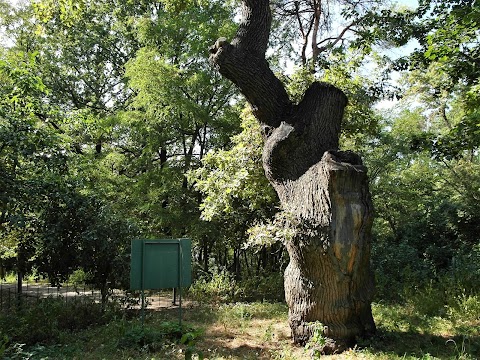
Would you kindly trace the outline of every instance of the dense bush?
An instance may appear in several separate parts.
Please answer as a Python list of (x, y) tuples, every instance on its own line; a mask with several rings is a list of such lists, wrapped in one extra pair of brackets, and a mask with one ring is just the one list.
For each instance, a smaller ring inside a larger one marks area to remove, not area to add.
[(408, 244), (374, 243), (372, 250), (372, 264), (375, 275), (376, 287), (376, 300), (391, 301), (397, 301), (402, 299), (406, 292), (413, 291), (424, 286), (428, 283), (428, 279), (432, 279), (434, 274), (432, 266), (427, 262), (423, 260), (417, 249)]
[(444, 275), (444, 282), (450, 283), (449, 287), (455, 288), (461, 292), (465, 292), (468, 294), (477, 294), (480, 289), (480, 243), (471, 249), (465, 250), (453, 257), (452, 263), (448, 271)]
[(372, 262), (376, 277), (377, 301), (385, 301), (402, 302), (410, 305), (421, 314), (429, 316), (448, 316), (452, 318), (459, 318), (480, 319), (479, 291), (480, 287), (480, 246), (476, 246), (468, 251), (464, 250), (455, 254), (449, 266), (444, 269), (437, 269), (424, 255), (419, 253), (417, 249), (407, 244), (390, 245), (384, 244), (376, 244), (373, 248)]
[(238, 290), (234, 275), (225, 270), (220, 270), (214, 267), (211, 275), (204, 275), (197, 279), (190, 287), (187, 295), (194, 300), (201, 303), (206, 302), (211, 302), (215, 303), (224, 302), (229, 302), (234, 301)]
[(272, 273), (267, 275), (248, 277), (238, 283), (239, 292), (238, 293), (238, 300), (245, 301), (258, 301), (281, 302), (285, 301), (284, 285), (283, 274), (277, 273)]
[(35, 304), (30, 304), (21, 310), (0, 315), (0, 338), (6, 336), (11, 343), (23, 343), (28, 345), (39, 344), (53, 344), (59, 341), (62, 335), (67, 332), (69, 333), (89, 328), (90, 327), (104, 324), (108, 322), (115, 316), (120, 314), (119, 309), (115, 304), (109, 304), (108, 308), (103, 312), (102, 306), (90, 299), (81, 297), (69, 299), (55, 298), (51, 297), (49, 298), (41, 299)]
[(215, 267), (212, 275), (202, 276), (191, 285), (188, 292), (189, 297), (198, 302), (223, 303), (242, 301), (268, 301), (273, 302), (284, 301), (283, 274), (277, 273), (272, 273), (261, 276), (257, 276), (247, 277), (242, 280), (236, 281), (234, 275), (225, 270), (219, 270)]

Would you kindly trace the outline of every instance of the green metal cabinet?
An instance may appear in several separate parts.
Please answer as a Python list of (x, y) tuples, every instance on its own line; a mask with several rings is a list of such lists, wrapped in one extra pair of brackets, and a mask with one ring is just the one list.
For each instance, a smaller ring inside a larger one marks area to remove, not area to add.
[(131, 250), (130, 290), (136, 290), (159, 289), (171, 288), (186, 287), (191, 284), (191, 239), (162, 239), (150, 240), (146, 239), (144, 240), (133, 240)]

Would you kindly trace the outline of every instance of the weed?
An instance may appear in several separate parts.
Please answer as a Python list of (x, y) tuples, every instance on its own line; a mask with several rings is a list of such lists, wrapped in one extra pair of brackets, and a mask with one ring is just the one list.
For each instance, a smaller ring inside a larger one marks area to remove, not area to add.
[(240, 303), (238, 304), (232, 308), (232, 313), (234, 317), (240, 320), (249, 320), (253, 317), (250, 311), (250, 305), (248, 304)]
[(146, 351), (156, 351), (162, 348), (164, 339), (161, 333), (151, 328), (142, 326), (135, 326), (125, 332), (122, 337), (118, 340), (118, 347), (122, 349), (136, 349)]
[(293, 351), (291, 347), (287, 346), (283, 346), (281, 349), (277, 350), (272, 350), (271, 353), (271, 359), (274, 360), (295, 360), (299, 359), (295, 356)]
[(447, 340), (446, 345), (452, 344), (454, 345), (455, 359), (458, 360), (474, 360), (474, 358), (469, 354), (468, 349), (469, 345), (467, 340), (466, 337), (462, 337), (462, 340), (460, 344), (456, 344), (458, 343), (453, 339), (451, 339)]
[(468, 322), (472, 322), (480, 320), (480, 296), (476, 295), (468, 295), (464, 293), (454, 297), (453, 303), (449, 306), (448, 311), (449, 315), (453, 320), (457, 321)]
[(184, 333), (181, 339), (180, 338), (180, 343), (186, 346), (185, 353), (185, 360), (189, 360), (193, 359), (193, 356), (196, 355), (199, 360), (200, 360), (204, 359), (203, 352), (197, 349), (196, 344), (197, 339), (201, 333), (202, 332), (196, 331), (190, 331), (185, 333)]
[(308, 341), (305, 345), (305, 349), (309, 351), (312, 359), (320, 358), (323, 353), (323, 348), (327, 345), (328, 339), (324, 334), (324, 325), (317, 321), (315, 322), (311, 322), (306, 324), (311, 328), (312, 335)]
[(0, 332), (8, 335), (12, 342), (23, 343), (27, 345), (33, 345), (38, 343), (51, 344), (57, 343), (65, 332), (69, 333), (95, 326), (106, 324), (117, 314), (119, 309), (113, 304), (104, 312), (100, 304), (95, 303), (92, 299), (78, 297), (73, 299), (69, 299), (67, 303), (63, 298), (51, 298), (41, 299), (35, 304), (30, 305), (20, 312), (13, 312), (0, 315)]
[(285, 304), (279, 303), (272, 303), (264, 302), (262, 303), (256, 302), (254, 303), (238, 303), (220, 306), (219, 310), (221, 314), (229, 319), (243, 320), (258, 319), (279, 319), (286, 320), (286, 315), (288, 308)]
[(2, 359), (7, 360), (23, 360), (64, 358), (70, 355), (68, 351), (64, 346), (60, 345), (55, 345), (47, 346), (38, 344), (33, 346), (26, 346), (26, 344), (18, 343), (14, 343), (6, 350)]
[(269, 342), (273, 340), (274, 334), (272, 324), (269, 324), (265, 330), (263, 336), (264, 343), (265, 342)]
[(421, 314), (429, 316), (442, 316), (446, 313), (445, 309), (446, 297), (445, 291), (440, 286), (436, 286), (432, 283), (429, 283), (425, 288), (407, 291), (405, 296), (407, 300), (407, 303), (411, 304), (415, 309), (417, 311)]
[(198, 359), (203, 359), (203, 353), (195, 347), (197, 340), (201, 334), (201, 331), (196, 330), (188, 326), (180, 326), (177, 322), (161, 322), (158, 326), (146, 326), (136, 325), (124, 331), (117, 343), (118, 348), (123, 349), (129, 349), (144, 352), (156, 352), (161, 351), (175, 344), (182, 344), (185, 348), (185, 359), (190, 360), (195, 354)]
[(3, 356), (6, 350), (7, 346), (9, 342), (9, 339), (5, 334), (2, 339), (0, 341), (0, 358), (3, 358)]

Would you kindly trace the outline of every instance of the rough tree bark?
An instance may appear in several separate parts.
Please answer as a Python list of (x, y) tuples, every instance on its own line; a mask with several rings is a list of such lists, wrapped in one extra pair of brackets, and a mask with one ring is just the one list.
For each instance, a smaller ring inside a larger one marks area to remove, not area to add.
[(263, 153), (263, 165), (267, 177), (278, 193), (283, 209), (283, 225), (288, 228), (285, 244), (290, 256), (290, 262), (285, 272), (285, 292), (289, 310), (289, 321), (294, 341), (302, 345), (308, 340), (320, 322), (324, 335), (332, 340), (325, 345), (324, 352), (337, 351), (352, 343), (359, 336), (368, 336), (376, 330), (371, 311), (371, 304), (374, 288), (369, 262), (370, 254), (370, 236), (373, 212), (368, 185), (366, 170), (358, 156), (351, 152), (338, 151), (339, 136), (343, 114), (347, 99), (342, 91), (328, 84), (318, 82), (311, 85), (300, 104), (292, 104), (283, 85), (270, 69), (265, 57), (271, 22), (270, 4), (268, 0), (243, 0), (242, 9), (243, 18), (236, 36), (230, 44), (222, 37), (210, 49), (210, 61), (226, 77), (236, 84), (251, 104), (254, 114), (261, 123), (266, 140)]

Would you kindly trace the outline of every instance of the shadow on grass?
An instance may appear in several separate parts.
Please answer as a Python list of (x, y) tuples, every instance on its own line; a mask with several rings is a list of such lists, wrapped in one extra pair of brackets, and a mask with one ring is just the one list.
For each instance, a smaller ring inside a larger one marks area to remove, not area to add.
[[(199, 324), (206, 326), (210, 325), (218, 321), (220, 316), (218, 311), (211, 306), (200, 305), (202, 306), (190, 306), (183, 308), (182, 306), (181, 314), (182, 322), (188, 323)], [(168, 307), (170, 308), (149, 309), (145, 309), (144, 317), (146, 323), (167, 321), (176, 322), (180, 320), (180, 309), (177, 307)], [(132, 309), (128, 311), (126, 318), (131, 320), (134, 319), (141, 320), (142, 316), (142, 309)]]
[[(449, 336), (440, 336), (441, 332), (432, 330), (435, 326), (433, 317), (422, 316), (397, 312), (390, 312), (387, 318), (379, 319), (379, 329), (373, 338), (359, 342), (357, 352), (370, 354), (374, 357), (385, 359), (395, 358), (410, 359), (462, 359), (467, 360), (480, 359), (480, 331), (470, 327), (464, 328), (456, 327), (455, 333), (465, 335)], [(274, 321), (286, 321), (279, 317), (286, 310), (280, 307), (266, 312), (259, 304), (255, 307), (243, 304), (233, 304), (229, 306), (201, 305), (182, 308), (183, 321), (197, 328), (209, 329), (213, 324), (215, 329), (211, 335), (203, 337), (198, 344), (207, 357), (211, 355), (248, 359), (267, 359), (270, 350), (279, 348), (290, 342), (272, 344), (264, 344), (258, 339), (250, 339), (245, 342), (233, 343), (238, 325), (247, 327), (251, 326), (251, 319), (270, 319)], [(146, 321), (177, 321), (179, 314), (179, 308), (169, 308), (163, 309), (146, 311)]]
[[(216, 357), (232, 359), (250, 359), (255, 360), (270, 359), (269, 351), (268, 353), (265, 348), (256, 346), (252, 346), (243, 344), (238, 346), (219, 346), (218, 342), (209, 343), (205, 341), (203, 353), (207, 358)], [(211, 347), (207, 346), (211, 344)]]
[(422, 359), (429, 359), (429, 356), (441, 359), (476, 359), (480, 358), (480, 336), (463, 336), (447, 337), (410, 331), (405, 332), (380, 329), (374, 337), (359, 344), (361, 348), (366, 349), (369, 353), (386, 355), (390, 354), (394, 354), (400, 357), (412, 357)]
[[(190, 306), (182, 309), (182, 323), (191, 326), (196, 329), (206, 333), (200, 337), (198, 343), (195, 345), (196, 349), (201, 351), (206, 358), (211, 358), (252, 359), (271, 359), (270, 352), (272, 347), (258, 339), (251, 338), (244, 334), (239, 336), (237, 331), (241, 322), (246, 328), (251, 326), (251, 317), (260, 318), (269, 318), (270, 316), (261, 311), (262, 309), (252, 309), (252, 314), (247, 314), (243, 313), (237, 314), (235, 310), (244, 305), (235, 304), (229, 305), (202, 305)], [(179, 319), (179, 308), (163, 308), (154, 310), (145, 310), (145, 324), (153, 328), (159, 324), (166, 321), (171, 322), (177, 322)], [(140, 320), (141, 316), (141, 310), (131, 310), (130, 317)], [(271, 313), (275, 314), (276, 307), (274, 307)]]

